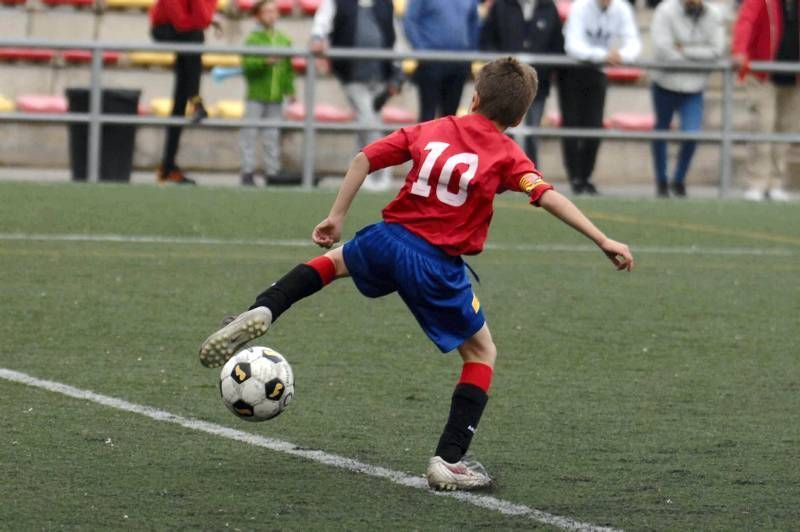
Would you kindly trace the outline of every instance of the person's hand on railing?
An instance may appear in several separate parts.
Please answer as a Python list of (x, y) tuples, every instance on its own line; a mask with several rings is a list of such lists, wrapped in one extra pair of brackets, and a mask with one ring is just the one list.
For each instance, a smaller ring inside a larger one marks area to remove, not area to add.
[(309, 44), (309, 50), (315, 55), (319, 56), (324, 55), (328, 48), (328, 41), (322, 37), (313, 36)]
[(745, 78), (749, 72), (750, 68), (750, 63), (749, 59), (746, 54), (738, 53), (734, 53), (731, 57), (732, 64), (738, 71), (738, 76), (740, 80)]
[(222, 39), (224, 36), (224, 32), (222, 24), (219, 18), (218, 18), (216, 14), (211, 23), (214, 33), (214, 37), (217, 39)]

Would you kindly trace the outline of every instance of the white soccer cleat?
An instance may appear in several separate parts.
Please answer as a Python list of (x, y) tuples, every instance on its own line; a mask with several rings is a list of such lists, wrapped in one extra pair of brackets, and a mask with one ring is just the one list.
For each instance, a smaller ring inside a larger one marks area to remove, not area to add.
[(787, 192), (781, 188), (773, 188), (768, 191), (767, 195), (768, 199), (778, 202), (786, 202), (791, 200), (791, 196)]
[(243, 346), (248, 342), (266, 333), (272, 321), (272, 314), (268, 308), (261, 306), (247, 311), (234, 318), (220, 329), (208, 337), (202, 344), (199, 351), (200, 362), (205, 366), (213, 368), (221, 366)]
[(495, 483), (484, 468), (479, 462), (463, 460), (453, 464), (447, 462), (438, 456), (434, 456), (430, 460), (426, 475), (429, 487), (435, 490), (473, 490), (491, 487)]
[(756, 202), (763, 201), (767, 198), (764, 191), (756, 188), (749, 188), (743, 193), (743, 198), (748, 201), (752, 201)]

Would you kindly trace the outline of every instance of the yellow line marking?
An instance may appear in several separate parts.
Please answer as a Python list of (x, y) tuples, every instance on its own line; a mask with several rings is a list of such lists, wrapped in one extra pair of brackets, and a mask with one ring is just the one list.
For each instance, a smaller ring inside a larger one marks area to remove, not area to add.
[[(730, 229), (706, 224), (664, 221), (647, 220), (630, 216), (600, 211), (588, 211), (584, 213), (594, 219), (632, 225), (646, 225), (691, 231), (701, 233), (744, 238), (762, 241), (767, 241), (800, 246), (800, 238), (785, 235), (735, 229)], [(495, 202), (496, 207), (524, 210), (539, 210), (526, 205), (522, 205), (503, 202)]]

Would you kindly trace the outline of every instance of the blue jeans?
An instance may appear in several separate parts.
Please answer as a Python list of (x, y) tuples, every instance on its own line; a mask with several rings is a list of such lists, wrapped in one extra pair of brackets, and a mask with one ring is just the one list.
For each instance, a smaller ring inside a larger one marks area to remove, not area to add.
[[(680, 118), (680, 130), (686, 133), (701, 130), (704, 108), (703, 92), (685, 93), (668, 90), (653, 83), (652, 94), (656, 121), (655, 130), (665, 130), (669, 129), (672, 118), (677, 110)], [(674, 174), (673, 183), (683, 183), (696, 148), (696, 141), (685, 141), (681, 143)], [(652, 150), (655, 175), (658, 183), (668, 183), (667, 166), (667, 148), (666, 141), (658, 140), (652, 142)]]

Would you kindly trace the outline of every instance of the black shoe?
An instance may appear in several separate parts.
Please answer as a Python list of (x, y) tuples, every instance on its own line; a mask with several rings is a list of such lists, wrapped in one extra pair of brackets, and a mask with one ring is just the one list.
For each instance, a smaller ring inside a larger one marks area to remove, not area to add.
[(571, 181), (570, 184), (573, 195), (580, 195), (584, 193), (585, 191), (585, 183), (578, 181)]
[(265, 186), (274, 185), (279, 186), (283, 185), (288, 186), (293, 186), (302, 184), (302, 178), (298, 175), (294, 175), (282, 172), (265, 175)]
[(599, 193), (595, 186), (590, 182), (587, 182), (583, 184), (584, 192), (592, 196), (600, 195), (599, 194)]
[(191, 117), (191, 124), (197, 124), (208, 117), (208, 113), (200, 97), (196, 97), (192, 102), (193, 107), (193, 111)]
[(162, 184), (196, 185), (196, 181), (186, 176), (178, 167), (166, 173), (161, 167), (157, 171), (157, 183)]
[(254, 178), (253, 173), (242, 173), (241, 175), (241, 179), (240, 181), (242, 186), (255, 186), (255, 182)]
[(674, 196), (684, 198), (687, 196), (685, 186), (682, 182), (673, 182), (671, 185), (671, 190)]
[(668, 188), (668, 184), (665, 182), (657, 182), (657, 186), (656, 195), (659, 198), (667, 198), (669, 197)]

